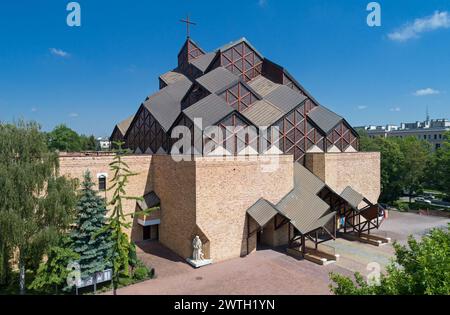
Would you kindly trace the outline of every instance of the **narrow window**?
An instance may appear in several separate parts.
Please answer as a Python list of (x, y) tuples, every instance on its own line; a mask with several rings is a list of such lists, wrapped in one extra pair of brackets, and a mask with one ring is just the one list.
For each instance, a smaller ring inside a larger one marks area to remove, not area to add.
[(106, 189), (106, 176), (102, 175), (101, 176), (100, 175), (98, 179), (99, 185), (99, 191), (105, 191)]

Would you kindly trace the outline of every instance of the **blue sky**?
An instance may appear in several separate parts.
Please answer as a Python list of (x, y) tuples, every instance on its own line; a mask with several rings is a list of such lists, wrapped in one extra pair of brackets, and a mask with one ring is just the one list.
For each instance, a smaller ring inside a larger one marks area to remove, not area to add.
[(378, 1), (382, 8), (382, 27), (369, 28), (366, 23), (368, 0), (295, 1), (281, 0), (212, 1), (202, 0), (120, 1), (80, 0), (82, 27), (68, 27), (66, 21), (68, 0), (49, 0), (33, 1), (17, 0), (0, 3), (0, 120), (9, 121), (20, 118), (32, 119), (41, 123), (44, 130), (52, 129), (56, 124), (65, 123), (79, 132), (101, 136), (109, 135), (115, 123), (134, 113), (144, 98), (158, 89), (157, 76), (176, 66), (176, 56), (185, 39), (185, 27), (177, 21), (188, 13), (197, 24), (192, 31), (192, 38), (206, 50), (212, 50), (239, 37), (246, 37), (264, 56), (284, 66), (324, 105), (347, 118), (352, 125), (392, 123), (424, 119), (427, 104), (433, 118), (450, 118), (450, 2), (441, 0)]

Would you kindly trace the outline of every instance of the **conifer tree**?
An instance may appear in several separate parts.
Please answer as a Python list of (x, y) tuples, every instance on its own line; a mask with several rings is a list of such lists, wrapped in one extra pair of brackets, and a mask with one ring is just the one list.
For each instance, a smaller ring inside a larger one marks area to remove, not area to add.
[(79, 261), (82, 279), (111, 267), (111, 250), (112, 244), (109, 238), (109, 233), (105, 230), (106, 222), (106, 204), (105, 200), (97, 195), (96, 191), (93, 190), (94, 182), (93, 184), (90, 172), (86, 171), (84, 176), (77, 206), (76, 226), (71, 235), (73, 251), (80, 255)]

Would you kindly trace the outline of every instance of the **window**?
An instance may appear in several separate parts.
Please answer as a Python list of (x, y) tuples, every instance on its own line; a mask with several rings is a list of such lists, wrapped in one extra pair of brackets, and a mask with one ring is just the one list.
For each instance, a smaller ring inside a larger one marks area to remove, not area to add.
[(441, 146), (441, 144), (437, 143), (435, 147), (436, 149), (436, 150), (440, 148)]
[(106, 176), (102, 175), (101, 174), (98, 178), (99, 186), (99, 191), (105, 191), (106, 189)]
[(436, 141), (437, 137), (437, 134), (434, 134), (434, 138)]
[(426, 135), (423, 135), (423, 137), (426, 141)]
[(439, 139), (442, 139), (442, 134), (439, 134)]

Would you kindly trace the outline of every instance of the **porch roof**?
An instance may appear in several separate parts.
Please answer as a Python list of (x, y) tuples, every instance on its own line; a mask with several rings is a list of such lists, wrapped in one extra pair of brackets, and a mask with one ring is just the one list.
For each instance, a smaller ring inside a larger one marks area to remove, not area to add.
[(141, 210), (144, 210), (152, 208), (159, 205), (160, 204), (160, 200), (158, 196), (157, 196), (155, 192), (151, 191), (143, 196), (143, 200), (137, 201), (137, 204)]
[(258, 224), (261, 227), (265, 226), (272, 218), (278, 214), (278, 212), (271, 203), (262, 198), (261, 198), (253, 205), (247, 210), (247, 212)]
[(364, 200), (364, 196), (359, 193), (349, 186), (347, 186), (340, 195), (343, 199), (351, 205), (354, 209), (358, 209), (359, 204)]

